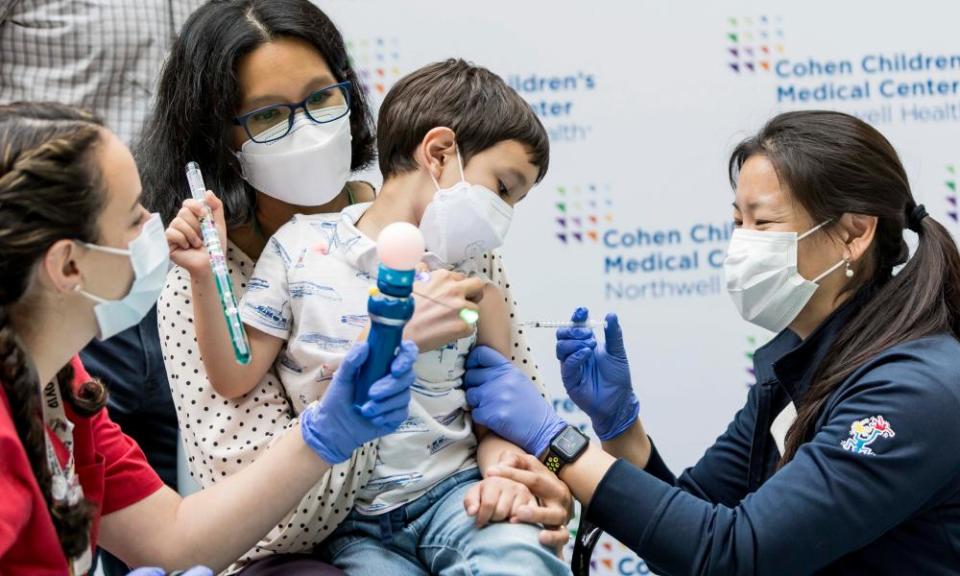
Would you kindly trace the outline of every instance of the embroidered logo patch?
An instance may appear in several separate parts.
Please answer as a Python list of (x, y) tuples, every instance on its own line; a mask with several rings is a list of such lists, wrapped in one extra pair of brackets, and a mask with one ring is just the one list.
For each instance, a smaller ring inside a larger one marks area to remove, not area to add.
[(878, 415), (853, 422), (850, 429), (850, 437), (841, 443), (842, 448), (858, 454), (873, 455), (874, 451), (869, 446), (879, 438), (893, 438), (895, 433), (890, 424), (884, 419), (882, 415)]

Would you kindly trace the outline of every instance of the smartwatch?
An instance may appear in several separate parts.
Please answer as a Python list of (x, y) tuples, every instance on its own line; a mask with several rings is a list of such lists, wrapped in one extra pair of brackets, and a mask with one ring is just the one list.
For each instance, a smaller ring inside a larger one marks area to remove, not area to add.
[(544, 463), (548, 469), (556, 474), (566, 465), (572, 463), (584, 453), (589, 443), (589, 438), (575, 426), (567, 425), (561, 432), (554, 437), (549, 446)]

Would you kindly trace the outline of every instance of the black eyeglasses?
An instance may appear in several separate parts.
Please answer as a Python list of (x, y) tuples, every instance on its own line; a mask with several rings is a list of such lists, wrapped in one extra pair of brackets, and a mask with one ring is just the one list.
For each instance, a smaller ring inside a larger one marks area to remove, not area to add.
[(347, 115), (350, 110), (350, 80), (323, 88), (312, 93), (299, 103), (273, 105), (257, 109), (233, 119), (235, 125), (242, 126), (250, 139), (258, 143), (269, 143), (280, 139), (289, 134), (293, 126), (297, 110), (302, 108), (311, 121), (322, 124), (337, 120)]

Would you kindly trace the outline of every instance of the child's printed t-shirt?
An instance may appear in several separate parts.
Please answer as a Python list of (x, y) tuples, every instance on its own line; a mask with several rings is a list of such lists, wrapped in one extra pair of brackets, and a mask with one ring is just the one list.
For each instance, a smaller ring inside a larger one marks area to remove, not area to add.
[[(367, 324), (367, 301), (369, 288), (375, 284), (378, 264), (375, 242), (361, 233), (355, 225), (370, 204), (357, 204), (346, 209), (340, 214), (298, 215), (275, 233), (261, 255), (240, 306), (244, 323), (286, 341), (277, 360), (277, 371), (296, 414), (323, 395), (337, 367)], [(415, 365), (416, 380), (412, 388), (410, 415), (397, 431), (380, 439), (373, 475), (357, 497), (357, 508), (364, 514), (381, 514), (414, 500), (448, 476), (476, 466), (476, 438), (473, 433), (462, 384), (466, 357), (476, 339), (474, 334), (438, 350), (422, 353)]]

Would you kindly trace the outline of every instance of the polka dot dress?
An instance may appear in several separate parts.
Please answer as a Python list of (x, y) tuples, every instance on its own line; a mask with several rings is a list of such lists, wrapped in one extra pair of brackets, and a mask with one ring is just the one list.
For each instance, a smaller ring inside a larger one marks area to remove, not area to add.
[[(192, 477), (204, 488), (238, 472), (251, 463), (288, 429), (299, 425), (273, 368), (253, 390), (240, 398), (229, 400), (217, 394), (209, 384), (197, 347), (194, 329), (189, 273), (178, 266), (168, 273), (166, 285), (158, 303), (158, 324), (165, 365), (178, 416), (181, 436)], [(252, 561), (277, 553), (309, 552), (335, 529), (352, 508), (357, 492), (368, 480), (376, 460), (376, 444), (368, 444), (355, 452), (350, 460), (334, 467), (301, 501), (297, 507), (260, 542), (224, 573), (232, 575)], [(504, 296), (513, 327), (511, 331), (512, 362), (536, 384), (542, 396), (546, 394), (523, 329), (515, 326), (516, 308), (499, 254), (487, 254), (480, 261), (481, 272), (497, 286)], [(229, 271), (239, 300), (242, 296), (256, 263), (228, 241), (227, 254)]]
[[(201, 486), (206, 487), (241, 470), (252, 462), (289, 428), (298, 426), (275, 370), (271, 369), (255, 389), (240, 398), (229, 400), (217, 394), (209, 384), (197, 347), (194, 329), (189, 273), (177, 266), (168, 274), (166, 285), (158, 303), (158, 323), (165, 364), (178, 417), (181, 437), (186, 453), (191, 475)], [(356, 451), (351, 459), (332, 468), (285, 519), (225, 573), (236, 573), (251, 561), (277, 553), (309, 552), (336, 528), (353, 506), (357, 491), (368, 481), (376, 456), (375, 446), (370, 444)], [(229, 242), (227, 253), (229, 271), (239, 300), (254, 269), (254, 262)]]

